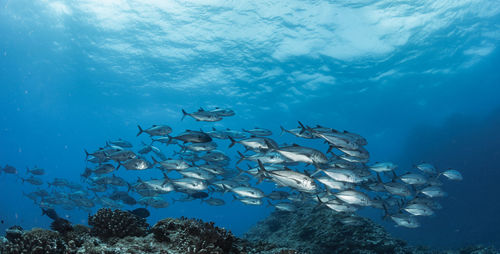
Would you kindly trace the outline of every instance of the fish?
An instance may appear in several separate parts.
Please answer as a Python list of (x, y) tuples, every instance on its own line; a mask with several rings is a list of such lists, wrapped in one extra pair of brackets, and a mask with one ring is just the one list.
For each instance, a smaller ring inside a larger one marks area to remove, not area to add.
[(180, 146), (184, 149), (185, 149), (196, 152), (207, 151), (211, 151), (216, 149), (217, 147), (217, 143), (213, 142), (208, 142), (206, 143), (193, 143), (186, 146)]
[(97, 175), (100, 175), (112, 173), (114, 170), (115, 172), (115, 167), (111, 164), (102, 164), (93, 170), (91, 170), (91, 172)]
[(443, 175), (449, 179), (452, 180), (456, 181), (460, 181), (464, 179), (463, 178), (460, 172), (456, 170), (449, 169), (441, 173), (441, 175)]
[(122, 139), (118, 139), (116, 140), (112, 140), (108, 141), (109, 144), (123, 148), (129, 148), (133, 147), (132, 143), (128, 141)]
[(147, 129), (142, 129), (140, 125), (137, 125), (139, 130), (139, 131), (136, 136), (138, 136), (142, 134), (144, 132), (148, 134), (152, 137), (153, 136), (166, 136), (172, 132), (172, 128), (166, 125), (154, 125), (151, 127)]
[(379, 173), (386, 172), (390, 172), (394, 171), (397, 167), (398, 166), (393, 163), (389, 162), (378, 162), (371, 166), (369, 166), (369, 169), (373, 170), (375, 172)]
[(117, 162), (119, 162), (126, 161), (131, 159), (135, 159), (137, 156), (133, 151), (127, 150), (120, 150), (122, 151), (117, 151), (106, 155), (109, 157), (109, 158)]
[(4, 170), (2, 171), (8, 174), (17, 174), (18, 172), (16, 168), (7, 164), (2, 170)]
[(298, 209), (297, 208), (293, 203), (287, 202), (282, 202), (275, 204), (271, 203), (268, 199), (268, 206), (271, 206), (276, 208), (277, 210), (289, 212), (294, 212)]
[(348, 204), (353, 205), (365, 206), (369, 206), (372, 204), (371, 200), (365, 193), (354, 190), (346, 190), (334, 194), (337, 198), (343, 201)]
[(281, 131), (281, 135), (284, 131), (285, 132), (289, 133), (295, 136), (300, 138), (311, 139), (315, 139), (316, 137), (312, 135), (313, 134), (307, 131), (303, 131), (303, 129), (301, 128), (290, 129), (286, 129), (282, 126), (280, 126)]
[(46, 209), (42, 208), (41, 207), (42, 212), (42, 216), (45, 215), (48, 217), (53, 220), (56, 220), (60, 218), (57, 214), (55, 210), (51, 208)]
[(277, 149), (272, 149), (274, 150), (282, 155), (288, 159), (295, 162), (303, 162), (307, 164), (327, 164), (328, 160), (325, 155), (321, 152), (313, 148), (305, 147), (295, 144), (291, 146), (281, 147)]
[(209, 135), (204, 132), (198, 131), (186, 130), (185, 132), (177, 136), (173, 137), (168, 136), (172, 139), (174, 139), (179, 140), (184, 142), (199, 143), (205, 143), (210, 142), (213, 140), (212, 139)]
[(263, 192), (259, 189), (252, 187), (234, 187), (236, 188), (232, 188), (231, 191), (237, 194), (241, 197), (252, 198), (259, 199), (264, 197), (265, 196)]
[(247, 139), (243, 139), (238, 141), (235, 140), (231, 137), (227, 137), (229, 138), (231, 142), (229, 146), (229, 148), (233, 147), (236, 143), (243, 145), (246, 149), (258, 152), (264, 152), (270, 149), (278, 149), (279, 147), (277, 143), (273, 140), (268, 138), (262, 137), (252, 137)]
[(391, 215), (390, 218), (399, 226), (405, 227), (408, 228), (415, 228), (420, 227), (420, 223), (415, 219), (417, 218), (404, 214), (400, 213), (400, 214)]
[(125, 167), (128, 170), (144, 170), (152, 168), (153, 164), (152, 164), (148, 161), (142, 158), (135, 158), (128, 160), (123, 163), (119, 161), (119, 165), (118, 165), (117, 169), (121, 166)]
[(359, 175), (356, 171), (345, 169), (324, 169), (318, 168), (317, 171), (312, 174), (312, 176), (316, 175), (317, 173), (322, 172), (326, 175), (332, 179), (336, 181), (348, 183), (360, 183), (366, 180), (367, 179)]
[(428, 186), (419, 191), (421, 193), (427, 196), (428, 197), (433, 198), (438, 197), (442, 197), (446, 196), (446, 194), (442, 189), (437, 186)]
[(216, 107), (215, 108), (215, 109), (208, 111), (222, 117), (227, 117), (236, 115), (235, 114), (235, 112), (231, 109), (227, 109)]
[(335, 180), (330, 177), (319, 177), (315, 179), (317, 180), (328, 188), (331, 189), (340, 190), (344, 190), (353, 189), (354, 187), (354, 185), (353, 184), (348, 182), (338, 181)]
[(241, 129), (245, 132), (247, 132), (253, 135), (258, 136), (270, 136), (272, 135), (272, 131), (263, 128), (255, 127), (256, 128), (245, 130), (247, 129)]
[(39, 178), (37, 178), (33, 176), (32, 176), (28, 178), (20, 178), (24, 184), (24, 182), (27, 182), (33, 185), (43, 185), (43, 180)]
[(142, 198), (138, 200), (138, 203), (147, 207), (148, 206), (155, 208), (164, 208), (170, 205), (169, 204), (169, 203), (162, 198), (160, 197), (142, 197)]
[(239, 153), (240, 159), (235, 163), (238, 164), (244, 160), (248, 160), (256, 162), (260, 160), (262, 162), (268, 164), (279, 164), (287, 162), (286, 158), (279, 153), (270, 151), (259, 153), (253, 155), (247, 156), (243, 155), (241, 152), (237, 151), (238, 155)]
[(238, 198), (238, 197), (233, 195), (234, 199), (232, 200), (238, 200), (243, 203), (249, 205), (262, 205), (262, 200), (257, 198)]
[(265, 196), (268, 198), (274, 200), (282, 200), (287, 198), (290, 194), (288, 192), (282, 191), (273, 191), (269, 194)]
[(183, 108), (182, 111), (183, 115), (182, 120), (186, 117), (184, 116), (189, 116), (193, 118), (197, 121), (214, 122), (219, 121), (223, 119), (218, 113), (214, 113), (209, 111), (205, 111), (201, 109), (197, 111), (192, 113), (187, 113)]
[(213, 162), (228, 161), (229, 159), (229, 157), (222, 152), (217, 150), (212, 150), (214, 151), (208, 151), (204, 154), (206, 155), (201, 156), (201, 160), (202, 159), (208, 162)]
[(38, 168), (36, 165), (35, 167), (31, 169), (27, 168), (27, 174), (39, 175), (43, 175), (45, 174), (45, 170), (42, 168)]
[(331, 199), (323, 200), (318, 196), (316, 196), (319, 203), (337, 212), (342, 213), (352, 213), (356, 211), (357, 211), (357, 207), (356, 207), (345, 202), (340, 201), (336, 199)]
[(204, 203), (206, 203), (212, 206), (220, 206), (225, 205), (225, 201), (221, 199), (215, 198), (211, 198), (207, 199), (201, 201)]
[(412, 203), (414, 204), (410, 204), (402, 209), (409, 213), (416, 216), (430, 216), (434, 214), (434, 213), (431, 208), (430, 209), (427, 205), (420, 203)]
[(201, 191), (205, 190), (209, 187), (208, 186), (206, 181), (194, 178), (189, 178), (189, 177), (177, 179), (169, 179), (167, 175), (164, 172), (165, 182), (170, 183), (177, 187), (177, 188), (191, 190), (197, 191)]
[(405, 197), (411, 196), (413, 194), (412, 193), (405, 184), (398, 182), (387, 182), (389, 183), (384, 183), (383, 185), (386, 191), (394, 195)]
[(318, 186), (314, 180), (310, 177), (302, 173), (291, 170), (281, 170), (267, 171), (263, 165), (262, 161), (258, 160), (259, 168), (260, 166), (259, 177), (262, 178), (269, 178), (279, 186), (284, 186), (296, 189), (297, 190), (308, 193), (314, 193), (318, 190)]
[(399, 179), (405, 183), (407, 184), (414, 185), (422, 185), (427, 183), (427, 178), (424, 176), (420, 174), (416, 173), (407, 173), (405, 174), (400, 176)]
[(150, 216), (150, 212), (145, 208), (137, 208), (133, 210), (129, 210), (129, 212), (141, 218), (146, 218)]
[(415, 166), (415, 167), (425, 173), (431, 174), (432, 175), (437, 174), (437, 169), (432, 165), (428, 163), (422, 163)]
[(169, 171), (172, 170), (178, 170), (176, 171), (184, 170), (190, 167), (190, 166), (186, 161), (182, 160), (172, 159), (168, 159), (164, 161), (157, 161), (153, 156), (152, 159), (154, 163), (154, 164), (158, 164), (160, 165), (160, 169)]
[(216, 176), (215, 175), (209, 172), (204, 170), (197, 167), (191, 167), (185, 170), (179, 171), (180, 174), (186, 177), (191, 178), (202, 180), (207, 180), (207, 181), (212, 179)]

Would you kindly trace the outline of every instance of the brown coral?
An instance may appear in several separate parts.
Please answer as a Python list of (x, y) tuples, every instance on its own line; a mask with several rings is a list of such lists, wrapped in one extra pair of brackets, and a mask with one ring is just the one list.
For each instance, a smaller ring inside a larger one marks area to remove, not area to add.
[(233, 244), (236, 239), (230, 231), (214, 226), (213, 222), (206, 223), (200, 220), (183, 218), (177, 219), (167, 218), (156, 223), (151, 230), (158, 241), (165, 242), (175, 242), (178, 249), (189, 253), (227, 253), (234, 252)]
[(122, 238), (126, 236), (146, 236), (149, 226), (144, 219), (134, 215), (128, 212), (119, 210), (112, 210), (108, 208), (101, 208), (94, 216), (89, 216), (88, 223), (92, 227), (91, 234), (99, 237), (105, 239), (112, 237), (117, 237)]

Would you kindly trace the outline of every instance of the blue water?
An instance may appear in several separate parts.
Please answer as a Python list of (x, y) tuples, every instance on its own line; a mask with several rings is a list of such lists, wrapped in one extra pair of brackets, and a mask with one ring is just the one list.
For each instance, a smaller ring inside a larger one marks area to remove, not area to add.
[[(448, 248), (474, 244), (500, 244), (500, 208), (498, 201), (500, 126), (500, 55), (497, 49), (500, 38), (500, 2), (481, 0), (447, 1), (356, 1), (346, 5), (344, 1), (192, 1), (100, 1), (0, 0), (0, 166), (13, 165), (24, 178), (26, 167), (40, 166), (46, 169), (45, 181), (60, 177), (78, 182), (86, 165), (84, 149), (95, 150), (111, 139), (124, 138), (138, 145), (147, 139), (146, 134), (136, 139), (137, 125), (168, 124), (177, 134), (185, 129), (246, 128), (257, 126), (271, 129), (278, 143), (298, 142), (289, 135), (279, 136), (279, 126), (295, 128), (298, 121), (353, 131), (366, 137), (372, 161), (392, 161), (400, 165), (399, 172), (403, 173), (414, 164), (424, 161), (433, 163), (440, 168), (455, 168), (463, 174), (464, 181), (445, 184), (449, 196), (441, 201), (444, 209), (437, 211), (435, 216), (421, 220), (422, 226), (417, 229), (395, 228), (393, 223), (380, 222), (381, 211), (362, 211), (382, 224), (395, 235), (412, 243)], [(151, 224), (160, 218), (185, 216), (211, 220), (241, 236), (252, 224), (272, 213), (272, 208), (264, 206), (245, 206), (226, 195), (226, 206), (212, 207), (198, 202), (176, 203), (164, 209), (152, 209)], [(16, 223), (24, 227), (48, 227), (51, 219), (41, 216), (40, 209), (21, 194), (37, 189), (3, 172), (0, 176), (0, 232)], [(234, 109), (236, 115), (215, 123), (201, 123), (187, 118), (181, 122), (182, 108), (189, 111), (218, 106)], [(158, 169), (145, 172), (118, 172), (128, 179), (162, 177)], [(60, 212), (76, 223), (86, 223), (88, 212), (74, 210)], [(234, 159), (238, 149), (228, 149), (228, 155)], [(300, 142), (324, 148), (320, 142)], [(229, 141), (221, 141), (218, 146), (224, 150)]]

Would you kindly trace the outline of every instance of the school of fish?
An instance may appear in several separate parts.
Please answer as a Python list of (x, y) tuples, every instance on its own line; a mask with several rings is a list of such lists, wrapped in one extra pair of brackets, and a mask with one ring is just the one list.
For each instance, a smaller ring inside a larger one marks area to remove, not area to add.
[[(149, 142), (142, 141), (140, 146), (134, 146), (131, 142), (121, 139), (106, 141), (104, 146), (89, 152), (85, 150), (87, 165), (82, 175), (83, 184), (72, 182), (62, 178), (55, 178), (47, 182), (48, 189), (41, 188), (45, 182), (41, 177), (46, 171), (40, 167), (27, 168), (26, 177), (19, 177), (20, 181), (39, 187), (34, 191), (23, 194), (44, 210), (58, 208), (69, 210), (78, 208), (88, 211), (95, 207), (121, 208), (136, 205), (155, 208), (164, 208), (168, 206), (167, 196), (172, 193), (182, 193), (181, 198), (171, 200), (175, 202), (198, 200), (213, 206), (225, 206), (224, 195), (232, 195), (234, 199), (248, 205), (270, 205), (281, 211), (294, 212), (305, 202), (313, 202), (338, 212), (346, 223), (357, 224), (351, 215), (364, 206), (382, 210), (385, 218), (393, 221), (396, 225), (409, 228), (420, 227), (419, 216), (432, 216), (435, 210), (442, 208), (437, 199), (447, 196), (442, 187), (442, 179), (457, 181), (462, 180), (461, 172), (452, 169), (440, 170), (428, 163), (421, 163), (403, 172), (393, 162), (369, 162), (370, 154), (365, 148), (367, 140), (359, 134), (318, 125), (312, 127), (299, 122), (297, 127), (288, 129), (280, 125), (282, 135), (293, 135), (298, 143), (279, 145), (272, 137), (272, 131), (264, 128), (246, 128), (241, 131), (232, 129), (188, 130), (177, 132), (167, 125), (155, 125), (145, 128), (138, 126), (137, 137), (148, 136)], [(197, 121), (215, 122), (235, 115), (234, 110), (219, 108), (207, 111), (201, 108), (197, 111), (188, 114), (183, 108), (183, 120), (187, 115)], [(130, 181), (118, 176), (122, 170), (135, 171), (146, 171), (160, 170), (162, 177)], [(317, 140), (327, 145), (323, 149), (299, 145), (302, 139)], [(275, 183), (277, 189), (266, 194), (258, 187), (263, 181)], [(17, 169), (7, 164), (0, 172), (7, 174), (18, 174)], [(228, 153), (239, 154), (238, 160), (233, 163)], [(172, 151), (170, 156), (165, 155), (166, 148)]]

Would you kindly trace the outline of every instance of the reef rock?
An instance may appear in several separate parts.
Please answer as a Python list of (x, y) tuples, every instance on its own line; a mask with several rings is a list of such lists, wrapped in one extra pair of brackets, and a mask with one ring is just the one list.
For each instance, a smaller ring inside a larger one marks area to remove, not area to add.
[(276, 211), (267, 218), (260, 222), (246, 233), (245, 238), (251, 241), (266, 241), (299, 250), (308, 253), (320, 254), (333, 253), (406, 253), (413, 252), (407, 247), (405, 242), (392, 237), (379, 225), (375, 224), (369, 220), (361, 217), (343, 216), (327, 208), (317, 208), (305, 204), (300, 209), (293, 213)]
[(38, 254), (44, 254), (48, 253), (52, 254), (65, 253), (70, 253), (66, 244), (63, 239), (58, 232), (42, 229), (35, 228), (29, 231), (23, 232), (15, 238), (8, 238), (8, 242), (1, 246), (0, 253), (11, 254), (19, 254), (23, 253)]
[(147, 224), (145, 219), (134, 215), (129, 212), (116, 209), (117, 210), (113, 210), (108, 208), (103, 208), (98, 210), (96, 214), (92, 216), (89, 216), (88, 223), (92, 227), (91, 234), (97, 236), (101, 238), (106, 239), (113, 237), (117, 237), (122, 238), (128, 236), (145, 236), (147, 233), (150, 224)]

